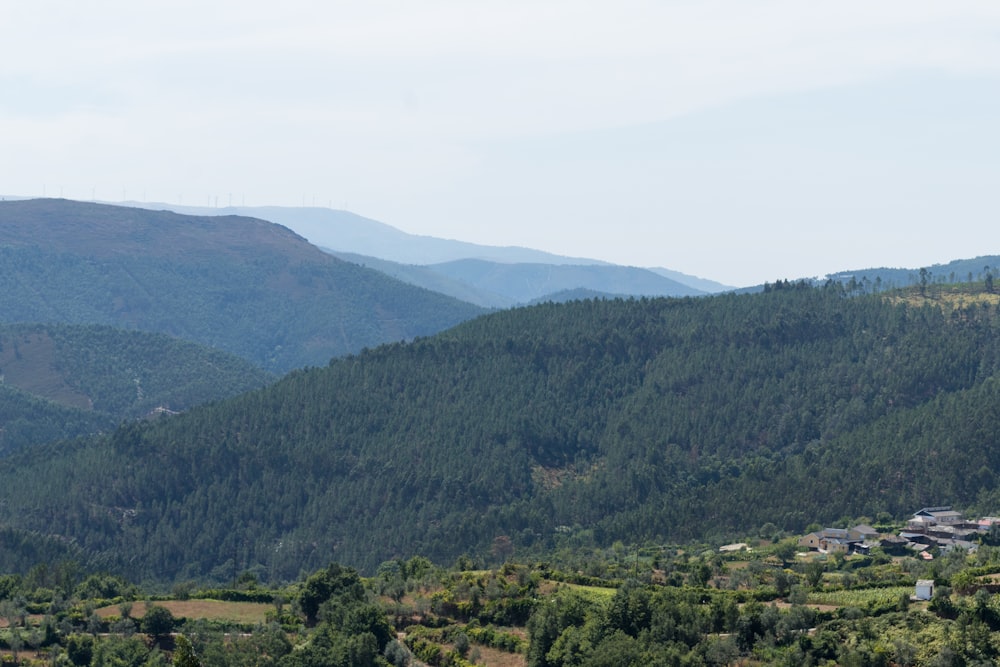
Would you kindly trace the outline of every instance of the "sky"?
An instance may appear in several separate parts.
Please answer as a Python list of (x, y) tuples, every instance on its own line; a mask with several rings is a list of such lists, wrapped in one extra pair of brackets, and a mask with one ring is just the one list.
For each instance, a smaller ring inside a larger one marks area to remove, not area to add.
[(189, 205), (316, 206), (340, 207), (413, 233), (493, 245), (516, 245), (635, 266), (661, 266), (736, 286), (878, 266), (910, 268), (1000, 252), (1000, 4), (994, 0), (842, 2), (687, 0), (408, 2), (132, 0), (0, 0), (0, 194), (108, 201), (133, 200)]

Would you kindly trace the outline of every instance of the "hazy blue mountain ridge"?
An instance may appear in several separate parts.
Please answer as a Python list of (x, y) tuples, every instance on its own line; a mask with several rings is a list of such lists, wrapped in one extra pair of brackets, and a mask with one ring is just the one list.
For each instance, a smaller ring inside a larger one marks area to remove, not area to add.
[(519, 263), (513, 264), (491, 262), (477, 259), (465, 259), (434, 265), (430, 267), (446, 276), (510, 298), (519, 303), (527, 303), (549, 295), (574, 289), (583, 289), (620, 296), (699, 296), (705, 293), (645, 269), (616, 266), (530, 264)]
[(259, 207), (229, 206), (220, 208), (183, 206), (163, 203), (128, 202), (129, 206), (167, 210), (193, 215), (207, 216), (220, 215), (238, 215), (264, 219), (289, 227), (317, 246), (374, 257), (404, 264), (431, 264), (471, 257), (504, 262), (517, 262), (602, 264), (606, 262), (583, 258), (571, 258), (529, 248), (513, 246), (491, 246), (421, 235), (410, 234), (387, 224), (348, 211), (318, 207), (293, 207), (263, 206)]
[[(488, 307), (504, 307), (545, 297), (546, 292), (515, 290), (495, 289), (474, 283), (462, 285), (442, 281), (427, 272), (415, 270), (413, 266), (427, 266), (436, 271), (438, 265), (460, 260), (474, 260), (504, 264), (604, 267), (609, 269), (605, 284), (595, 285), (604, 274), (596, 271), (576, 274), (585, 278), (585, 283), (557, 285), (550, 292), (581, 288), (611, 294), (638, 296), (647, 295), (678, 296), (726, 291), (728, 287), (716, 282), (661, 268), (649, 269), (616, 265), (600, 260), (565, 256), (517, 246), (492, 246), (406, 233), (389, 225), (347, 211), (315, 207), (233, 207), (215, 208), (129, 202), (133, 206), (156, 208), (197, 215), (246, 215), (272, 221), (291, 228), (314, 244), (344, 258), (353, 254), (352, 261), (383, 271), (401, 280)], [(683, 290), (670, 282), (650, 287), (651, 277), (641, 275), (648, 270), (697, 291)], [(511, 271), (507, 277), (516, 283), (536, 280), (532, 275), (516, 275)], [(621, 281), (622, 269), (638, 273), (629, 281)], [(575, 273), (567, 270), (564, 281)], [(379, 260), (394, 263), (380, 265)]]
[(476, 306), (390, 278), (383, 273), (336, 259), (281, 225), (258, 219), (234, 216), (188, 216), (169, 212), (60, 200), (0, 201), (0, 322), (98, 324), (160, 332), (226, 350), (271, 371), (281, 372), (306, 365), (325, 365), (332, 358), (378, 344), (429, 335), (485, 312)]
[(404, 264), (369, 256), (323, 248), (324, 250), (341, 259), (383, 272), (399, 280), (486, 308), (504, 308), (516, 305), (516, 300), (503, 295), (478, 288), (466, 282), (449, 277), (431, 266)]

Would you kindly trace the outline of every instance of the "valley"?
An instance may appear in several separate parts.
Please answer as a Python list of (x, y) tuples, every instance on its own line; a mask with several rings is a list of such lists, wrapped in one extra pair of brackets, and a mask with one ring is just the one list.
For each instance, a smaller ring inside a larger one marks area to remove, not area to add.
[[(877, 285), (870, 277), (770, 283), (742, 293), (614, 299), (581, 285), (528, 306), (486, 310), (332, 257), (268, 221), (199, 217), (60, 202), (25, 203), (19, 211), (0, 205), (0, 258), (7, 264), (0, 314), (0, 652), (19, 664), (473, 665), (542, 667), (625, 664), (972, 664), (1000, 657), (1000, 613), (990, 595), (1000, 568), (996, 530), (964, 523), (934, 528), (913, 523), (914, 508), (989, 517), (999, 511), (1000, 303), (989, 268), (955, 282), (925, 270), (908, 286)], [(514, 279), (487, 262), (455, 264), (505, 283)], [(51, 230), (51, 244), (36, 244), (31, 227)], [(559, 275), (590, 275), (573, 265)]]

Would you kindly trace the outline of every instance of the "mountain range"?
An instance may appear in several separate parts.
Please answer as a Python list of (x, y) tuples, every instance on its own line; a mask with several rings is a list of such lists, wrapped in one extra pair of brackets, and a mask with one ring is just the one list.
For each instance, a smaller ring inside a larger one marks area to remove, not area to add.
[[(501, 308), (540, 301), (575, 290), (582, 294), (610, 296), (683, 296), (719, 293), (732, 290), (757, 291), (761, 285), (735, 287), (661, 267), (625, 267), (592, 259), (563, 256), (527, 248), (488, 246), (407, 233), (386, 224), (347, 211), (313, 207), (188, 207), (157, 203), (126, 202), (130, 206), (172, 210), (180, 213), (202, 215), (244, 215), (269, 220), (289, 227), (319, 247), (347, 261), (377, 269), (400, 280), (488, 308)], [(921, 268), (928, 272), (934, 281), (947, 282), (982, 280), (986, 274), (999, 272), (1000, 256), (985, 256), (923, 267), (869, 268), (838, 271), (822, 278), (847, 283), (852, 279), (875, 290), (914, 285), (921, 281)]]
[(58, 322), (80, 324), (101, 324), (163, 333), (226, 350), (273, 372), (283, 372), (306, 365), (325, 364), (333, 357), (359, 351), (364, 347), (431, 334), (484, 312), (480, 307), (397, 281), (385, 274), (340, 260), (320, 250), (283, 226), (258, 219), (232, 216), (197, 217), (157, 211), (61, 200), (0, 201), (0, 321), (10, 323)]
[[(238, 216), (207, 217), (61, 200), (0, 201), (0, 446), (0, 566), (20, 572), (43, 559), (64, 559), (150, 581), (225, 580), (238, 570), (280, 582), (335, 559), (371, 571), (383, 560), (422, 554), (441, 562), (465, 556), (489, 560), (498, 543), (541, 558), (555, 550), (732, 538), (770, 523), (791, 531), (846, 516), (902, 515), (914, 507), (946, 503), (996, 513), (1000, 432), (1000, 304), (991, 277), (996, 258), (983, 257), (916, 272), (915, 287), (890, 289), (891, 274), (846, 272), (820, 284), (778, 281), (750, 293), (613, 299), (615, 274), (630, 291), (648, 274), (592, 263), (500, 262), (467, 257), (418, 267), (378, 260), (384, 270), (409, 270), (482, 299), (536, 300), (537, 305), (489, 311), (325, 253), (279, 223)], [(581, 286), (595, 270), (606, 289)]]
[(508, 307), (531, 302), (565, 290), (583, 289), (614, 296), (684, 296), (722, 292), (731, 288), (713, 281), (662, 268), (625, 267), (591, 259), (562, 256), (522, 247), (496, 247), (406, 233), (389, 225), (345, 211), (312, 207), (189, 207), (128, 202), (129, 205), (165, 209), (188, 214), (207, 215), (244, 215), (269, 220), (289, 227), (318, 246), (344, 259), (377, 269), (402, 280), (486, 307)]

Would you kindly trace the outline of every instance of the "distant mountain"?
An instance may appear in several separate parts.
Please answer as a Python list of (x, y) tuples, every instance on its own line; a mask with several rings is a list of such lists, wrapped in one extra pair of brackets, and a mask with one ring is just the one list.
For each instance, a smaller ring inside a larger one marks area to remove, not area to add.
[(650, 267), (648, 270), (675, 281), (706, 293), (719, 293), (733, 290), (735, 288), (718, 282), (693, 276), (676, 271), (660, 267)]
[(330, 251), (337, 257), (379, 270), (398, 279), (485, 307), (501, 308), (547, 300), (557, 301), (572, 298), (647, 296), (697, 296), (705, 293), (646, 269), (610, 265), (572, 265), (501, 263), (469, 259), (427, 266), (406, 265), (349, 253)]
[(0, 452), (42, 442), (110, 429), (125, 419), (183, 411), (194, 406), (238, 394), (273, 381), (274, 376), (231, 354), (156, 333), (116, 329), (102, 325), (43, 325), (0, 325), (0, 405)]
[(531, 305), (537, 305), (545, 303), (565, 303), (573, 301), (588, 299), (606, 299), (621, 298), (621, 295), (617, 295), (600, 292), (584, 288), (574, 288), (553, 293), (536, 299), (531, 302)]
[[(353, 255), (358, 263), (383, 271), (399, 279), (487, 307), (503, 307), (532, 300), (510, 299), (505, 291), (480, 294), (467, 292), (469, 286), (458, 287), (438, 282), (438, 278), (413, 270), (414, 266), (434, 265), (459, 260), (473, 259), (505, 264), (604, 266), (611, 268), (626, 268), (598, 260), (563, 256), (521, 247), (496, 247), (405, 233), (389, 225), (345, 211), (312, 207), (227, 207), (223, 208), (187, 207), (164, 204), (141, 204), (130, 201), (130, 205), (161, 208), (183, 213), (203, 215), (238, 214), (266, 219), (289, 227), (318, 246), (329, 250), (338, 256)], [(648, 270), (702, 293), (716, 293), (731, 289), (720, 283), (661, 268), (653, 268)], [(663, 286), (650, 292), (624, 292), (611, 288), (617, 278), (610, 277), (611, 285), (596, 288), (588, 284), (568, 285), (565, 289), (584, 288), (605, 292), (638, 296), (644, 294), (675, 295), (675, 287), (664, 290)], [(377, 266), (375, 260), (384, 260), (395, 264)], [(590, 274), (591, 281), (598, 274)]]
[(0, 470), (0, 531), (44, 528), (45, 534), (86, 548), (86, 558), (141, 580), (227, 579), (245, 569), (277, 582), (335, 560), (374, 571), (384, 560), (420, 554), (439, 562), (488, 553), (498, 539), (523, 554), (551, 549), (606, 548), (618, 540), (628, 544), (659, 544), (757, 534), (765, 524), (795, 531), (848, 516), (905, 515), (917, 507), (947, 503), (995, 514), (1000, 501), (1000, 318), (996, 295), (974, 287), (950, 301), (879, 295), (852, 296), (841, 285), (778, 284), (765, 293), (685, 299), (593, 299), (497, 311), (411, 343), (381, 346), (321, 367), (294, 371), (272, 385), (166, 419), (125, 425), (113, 433), (69, 448), (44, 447), (14, 454)]
[(432, 267), (399, 263), (373, 257), (322, 248), (326, 251), (341, 259), (380, 271), (399, 280), (486, 308), (504, 308), (516, 305), (516, 300), (499, 294), (478, 288), (462, 281), (451, 278)]
[(926, 270), (928, 282), (944, 282), (949, 283), (983, 281), (987, 274), (1000, 279), (1000, 256), (991, 255), (978, 257), (971, 259), (958, 259), (947, 263), (915, 268), (874, 268), (844, 271), (830, 274), (825, 278), (846, 284), (852, 280), (858, 283), (865, 283), (873, 288), (905, 287), (919, 284), (921, 280), (921, 269)]
[(511, 264), (472, 259), (466, 259), (430, 266), (436, 271), (454, 280), (468, 284), (482, 290), (502, 295), (519, 303), (527, 303), (565, 290), (582, 289), (618, 296), (699, 296), (705, 293), (645, 269), (612, 265), (560, 265), (515, 263)]
[(404, 264), (426, 265), (473, 257), (501, 262), (529, 262), (559, 264), (606, 264), (598, 260), (565, 257), (533, 249), (513, 246), (490, 246), (407, 233), (389, 225), (347, 211), (316, 207), (231, 207), (218, 208), (204, 207), (191, 207), (161, 203), (148, 203), (128, 202), (129, 206), (167, 210), (192, 215), (237, 215), (254, 217), (274, 222), (290, 228), (317, 246), (383, 259)]
[(342, 261), (323, 252), (283, 226), (257, 219), (232, 216), (196, 217), (174, 213), (61, 200), (0, 201), (0, 322), (96, 323), (165, 333), (229, 351), (271, 371), (280, 372), (306, 365), (325, 365), (331, 358), (358, 351), (367, 346), (432, 334), (483, 312), (479, 307), (397, 281), (379, 272)]

